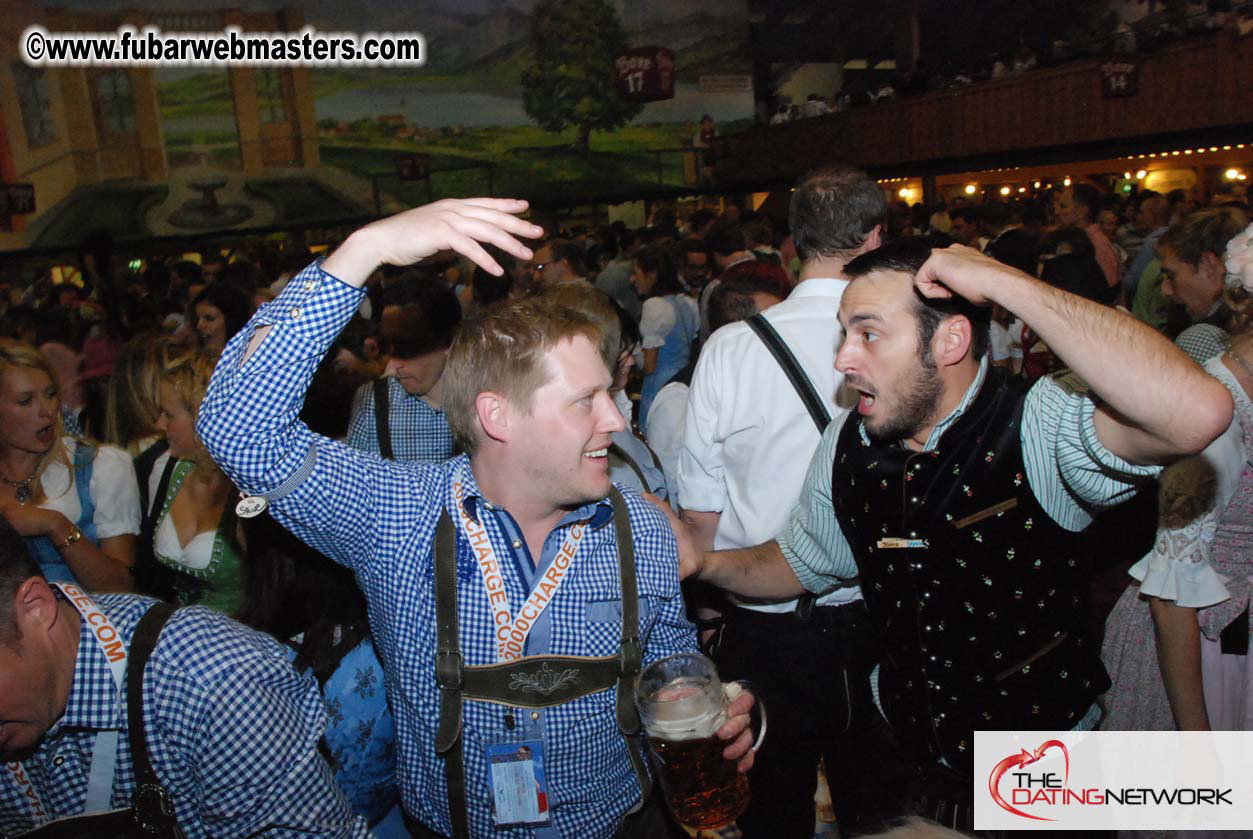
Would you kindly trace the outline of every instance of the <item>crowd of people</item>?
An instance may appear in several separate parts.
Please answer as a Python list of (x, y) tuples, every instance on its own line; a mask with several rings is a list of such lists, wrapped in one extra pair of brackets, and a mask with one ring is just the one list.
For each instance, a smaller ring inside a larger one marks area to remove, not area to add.
[(776, 125), (936, 92), (963, 88), (975, 84), (1019, 77), (1038, 69), (1054, 68), (1082, 60), (1105, 60), (1147, 55), (1190, 38), (1211, 37), (1218, 33), (1241, 38), (1253, 33), (1253, 4), (1228, 0), (1207, 0), (1201, 9), (1192, 9), (1183, 3), (1171, 4), (1129, 25), (1113, 11), (1051, 39), (1036, 29), (1020, 33), (1018, 45), (1010, 49), (990, 48), (954, 49), (942, 55), (921, 55), (907, 72), (874, 69), (850, 72), (845, 70), (837, 91), (828, 97), (810, 92), (802, 102), (779, 92), (771, 97), (768, 124)]
[[(863, 171), (840, 165), (810, 173), (794, 188), (786, 221), (733, 205), (639, 228), (547, 231), (523, 219), (525, 202), (485, 199), (439, 201), (362, 227), (319, 256), (262, 242), (191, 259), (149, 253), (135, 271), (99, 239), (83, 248), (83, 287), (42, 278), (0, 302), (0, 794), (0, 833), (39, 836), (147, 825), (191, 836), (681, 836), (653, 788), (630, 691), (639, 668), (671, 654), (703, 650), (725, 678), (750, 680), (718, 734), (754, 792), (737, 826), (744, 837), (812, 837), (819, 772), (826, 776), (840, 834), (863, 835), (910, 814), (971, 831), (973, 735), (979, 729), (1248, 729), (1249, 452), (1253, 446), (1253, 229), (1243, 194), (1119, 196), (1086, 181), (1018, 203), (893, 204)], [(755, 753), (749, 717), (758, 701), (770, 709), (769, 736)], [(1113, 568), (1123, 584), (1107, 604), (1093, 594), (1093, 574)]]

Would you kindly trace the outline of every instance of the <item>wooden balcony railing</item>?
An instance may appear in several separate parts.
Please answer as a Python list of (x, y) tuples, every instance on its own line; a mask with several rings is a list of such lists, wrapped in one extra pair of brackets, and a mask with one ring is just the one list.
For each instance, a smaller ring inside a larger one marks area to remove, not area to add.
[(1253, 140), (1253, 35), (1241, 37), (1225, 33), (1185, 41), (1151, 54), (1133, 56), (1138, 65), (1138, 93), (1133, 97), (1105, 98), (1099, 60), (1087, 60), (1019, 76), (769, 127), (759, 126), (726, 141), (718, 171), (720, 186), (777, 183), (794, 178), (823, 163), (841, 161), (882, 172), (906, 164), (956, 172), (976, 161), (1013, 156), (1017, 162), (1076, 149), (1143, 138), (1247, 127)]

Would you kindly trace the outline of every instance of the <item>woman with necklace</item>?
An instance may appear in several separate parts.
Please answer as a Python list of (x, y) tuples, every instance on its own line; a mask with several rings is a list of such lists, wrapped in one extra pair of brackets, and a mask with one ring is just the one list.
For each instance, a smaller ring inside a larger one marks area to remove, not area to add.
[(157, 576), (153, 593), (184, 605), (199, 603), (233, 616), (239, 612), (243, 600), (244, 578), (235, 528), (234, 504), (235, 488), (208, 455), (195, 432), (195, 420), (217, 357), (195, 352), (172, 360), (166, 367), (159, 386), (159, 410), (157, 426), (169, 442), (169, 450), (154, 463), (149, 486), (150, 507), (146, 514), (144, 531), (161, 572)]
[(129, 456), (113, 446), (92, 446), (74, 437), (64, 436), (56, 378), (46, 360), (31, 346), (15, 342), (1, 342), (0, 347), (0, 509), (9, 523), (26, 539), (27, 545), (50, 581), (74, 582), (91, 591), (127, 591), (133, 587), (131, 576), (140, 511), (138, 488)]

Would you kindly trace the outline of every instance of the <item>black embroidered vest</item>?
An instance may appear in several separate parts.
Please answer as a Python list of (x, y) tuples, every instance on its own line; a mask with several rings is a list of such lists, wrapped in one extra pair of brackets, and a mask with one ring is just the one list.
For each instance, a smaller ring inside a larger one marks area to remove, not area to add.
[[(934, 452), (913, 452), (895, 443), (864, 442), (856, 416), (846, 422), (839, 436), (833, 470), (833, 504), (859, 568), (863, 592), (881, 633), (883, 649), (879, 680), (881, 704), (899, 736), (920, 755), (945, 760), (956, 769), (971, 768), (974, 730), (1071, 729), (1110, 683), (1086, 630), (1089, 576), (1079, 559), (1075, 535), (1054, 523), (1037, 501), (1026, 478), (1021, 440), (1021, 420), (1027, 385), (1009, 383), (1002, 371), (993, 369), (970, 406), (943, 434)], [(925, 540), (925, 547), (887, 548), (892, 540)]]

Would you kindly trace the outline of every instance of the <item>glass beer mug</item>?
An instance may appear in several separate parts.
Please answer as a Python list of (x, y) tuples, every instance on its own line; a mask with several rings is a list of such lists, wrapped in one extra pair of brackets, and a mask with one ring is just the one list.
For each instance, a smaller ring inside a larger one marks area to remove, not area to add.
[[(739, 683), (729, 683), (725, 689), (711, 660), (697, 653), (682, 653), (663, 658), (647, 666), (636, 679), (635, 697), (665, 797), (676, 820), (687, 827), (716, 829), (730, 824), (745, 811), (749, 802), (748, 778), (736, 770), (736, 762), (725, 759), (721, 753), (728, 744), (715, 735), (727, 719), (725, 708), (743, 689)], [(759, 749), (766, 732), (765, 709), (756, 698), (761, 715), (761, 730), (752, 751)]]

